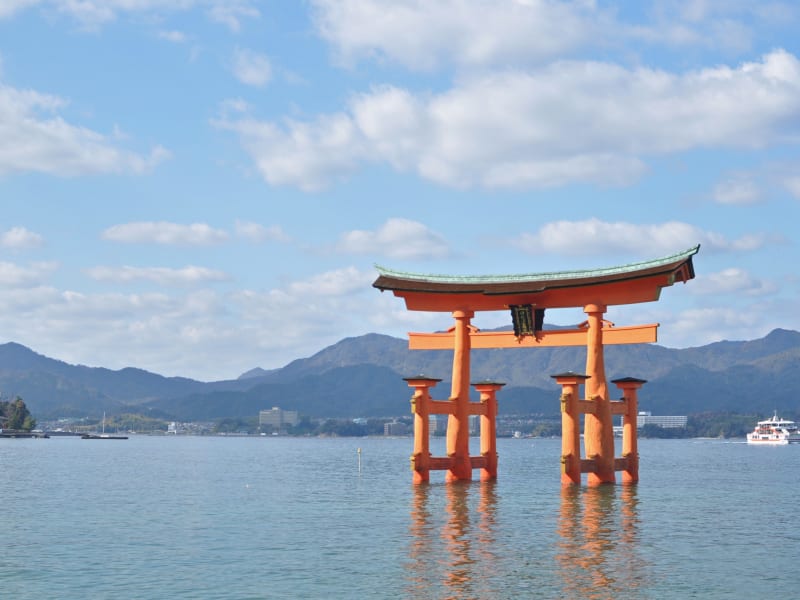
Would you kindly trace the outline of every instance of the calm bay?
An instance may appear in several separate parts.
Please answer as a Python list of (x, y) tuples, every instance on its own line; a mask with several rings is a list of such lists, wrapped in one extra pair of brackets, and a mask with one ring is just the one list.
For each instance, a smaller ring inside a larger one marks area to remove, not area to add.
[[(795, 503), (800, 491), (800, 446), (754, 448), (739, 440), (640, 440), (640, 484), (562, 489), (559, 477), (560, 439), (499, 439), (500, 473), (495, 483), (443, 484), (443, 473), (433, 473), (431, 485), (412, 487), (409, 466), (411, 438), (163, 437), (133, 435), (127, 440), (82, 440), (74, 438), (0, 440), (0, 493), (4, 524), (4, 551), (0, 557), (0, 588), (5, 598), (221, 598), (230, 599), (265, 598), (725, 598), (789, 594), (795, 588), (794, 567), (800, 552)], [(442, 453), (441, 440), (435, 440), (434, 454)]]

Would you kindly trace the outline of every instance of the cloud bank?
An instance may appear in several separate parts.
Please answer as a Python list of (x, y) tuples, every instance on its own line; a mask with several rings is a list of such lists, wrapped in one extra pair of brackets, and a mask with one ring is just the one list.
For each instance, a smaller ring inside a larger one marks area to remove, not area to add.
[(604, 62), (561, 61), (530, 71), (510, 70), (466, 78), (450, 90), (437, 94), (416, 93), (394, 86), (380, 86), (351, 98), (347, 111), (320, 115), (311, 120), (262, 121), (250, 116), (221, 115), (213, 125), (236, 133), (264, 179), (271, 184), (295, 186), (308, 191), (320, 190), (370, 164), (385, 164), (400, 172), (413, 171), (426, 180), (457, 188), (539, 188), (577, 183), (626, 186), (644, 174), (649, 157), (700, 149), (752, 149), (791, 140), (800, 135), (800, 61), (787, 51), (777, 50), (764, 56), (761, 61), (744, 63), (735, 68), (722, 66), (676, 74), (652, 68), (628, 68)]

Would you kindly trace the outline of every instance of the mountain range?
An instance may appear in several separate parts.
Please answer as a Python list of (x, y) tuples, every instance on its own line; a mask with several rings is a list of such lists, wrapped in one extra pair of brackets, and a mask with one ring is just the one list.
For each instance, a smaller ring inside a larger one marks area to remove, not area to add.
[[(431, 391), (435, 399), (448, 398), (453, 353), (445, 351), (410, 351), (406, 340), (378, 334), (369, 334), (341, 340), (308, 358), (294, 360), (282, 368), (270, 370), (255, 368), (230, 381), (203, 382), (181, 377), (166, 377), (136, 368), (116, 370), (71, 364), (43, 356), (17, 343), (0, 344), (0, 393), (4, 399), (21, 396), (37, 420), (121, 413), (138, 413), (160, 418), (188, 421), (254, 416), (260, 410), (277, 406), (316, 418), (346, 418), (408, 415), (411, 392), (402, 377), (423, 373), (443, 380)], [(775, 410), (794, 414), (800, 407), (795, 391), (800, 383), (800, 332), (778, 328), (762, 338), (749, 341), (722, 341), (694, 348), (672, 349), (653, 344), (609, 346), (604, 349), (607, 379), (630, 376), (648, 380), (639, 393), (640, 408), (658, 414), (693, 414), (705, 412), (764, 414)], [(557, 415), (559, 392), (550, 375), (570, 370), (583, 373), (586, 353), (583, 347), (473, 350), (471, 356), (473, 380), (490, 379), (507, 383), (498, 395), (500, 413)], [(609, 383), (614, 398), (617, 389)]]

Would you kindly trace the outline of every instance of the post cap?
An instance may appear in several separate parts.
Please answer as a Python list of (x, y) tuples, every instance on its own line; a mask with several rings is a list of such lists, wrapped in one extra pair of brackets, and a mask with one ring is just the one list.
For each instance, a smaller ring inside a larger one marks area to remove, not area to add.
[(557, 379), (562, 378), (566, 378), (587, 379), (592, 377), (585, 374), (581, 374), (571, 371), (551, 375), (551, 378)]
[(615, 384), (634, 383), (642, 384), (647, 383), (647, 380), (640, 379), (632, 377), (625, 377), (621, 378), (617, 378), (610, 381)]
[(471, 386), (497, 386), (501, 387), (506, 385), (506, 383), (488, 379), (475, 382), (471, 382)]
[(402, 379), (408, 382), (418, 380), (436, 382), (442, 381), (442, 379), (433, 377), (423, 374), (418, 374), (418, 375), (407, 377), (405, 377)]

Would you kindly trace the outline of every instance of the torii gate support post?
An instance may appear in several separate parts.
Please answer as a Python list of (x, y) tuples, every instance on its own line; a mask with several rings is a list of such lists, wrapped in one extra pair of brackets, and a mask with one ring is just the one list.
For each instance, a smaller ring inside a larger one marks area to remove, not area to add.
[(474, 311), (459, 310), (452, 313), (455, 320), (454, 337), (454, 350), (451, 393), (450, 400), (454, 404), (452, 413), (449, 415), (446, 440), (446, 451), (451, 460), (451, 464), (445, 476), (447, 482), (463, 480), (469, 482), (472, 478), (472, 469), (469, 451), (469, 430), (470, 356), (471, 347), (470, 332), (470, 320), (474, 315)]
[(588, 475), (587, 482), (590, 486), (605, 483), (615, 483), (613, 422), (605, 374), (603, 344), (603, 316), (607, 307), (599, 304), (589, 304), (584, 307), (587, 318), (588, 327), (587, 336), (587, 354), (586, 373), (590, 378), (586, 383), (586, 398), (595, 403), (595, 410), (585, 415), (584, 428), (584, 439), (587, 457), (595, 463)]
[(403, 379), (415, 390), (411, 400), (411, 411), (414, 416), (414, 448), (411, 458), (412, 480), (414, 484), (429, 482), (430, 462), (429, 438), (430, 430), (430, 406), (432, 401), (429, 390), (442, 380), (420, 375)]
[(639, 479), (638, 472), (639, 461), (637, 424), (638, 404), (637, 391), (647, 380), (627, 377), (611, 381), (623, 392), (623, 397), (626, 402), (626, 411), (624, 415), (623, 424), (622, 456), (626, 462), (626, 467), (622, 473), (622, 483), (637, 483)]
[(496, 393), (506, 384), (490, 381), (473, 383), (474, 388), (480, 393), (480, 402), (485, 405), (480, 417), (480, 451), (485, 461), (484, 465), (481, 469), (480, 481), (489, 481), (497, 478), (497, 468), (498, 462), (496, 440), (496, 426), (497, 404)]
[(578, 405), (579, 393), (579, 386), (585, 382), (589, 376), (568, 372), (551, 376), (562, 386), (561, 404), (562, 424), (562, 452), (561, 461), (562, 465), (561, 478), (562, 485), (579, 485), (581, 481), (580, 426)]

